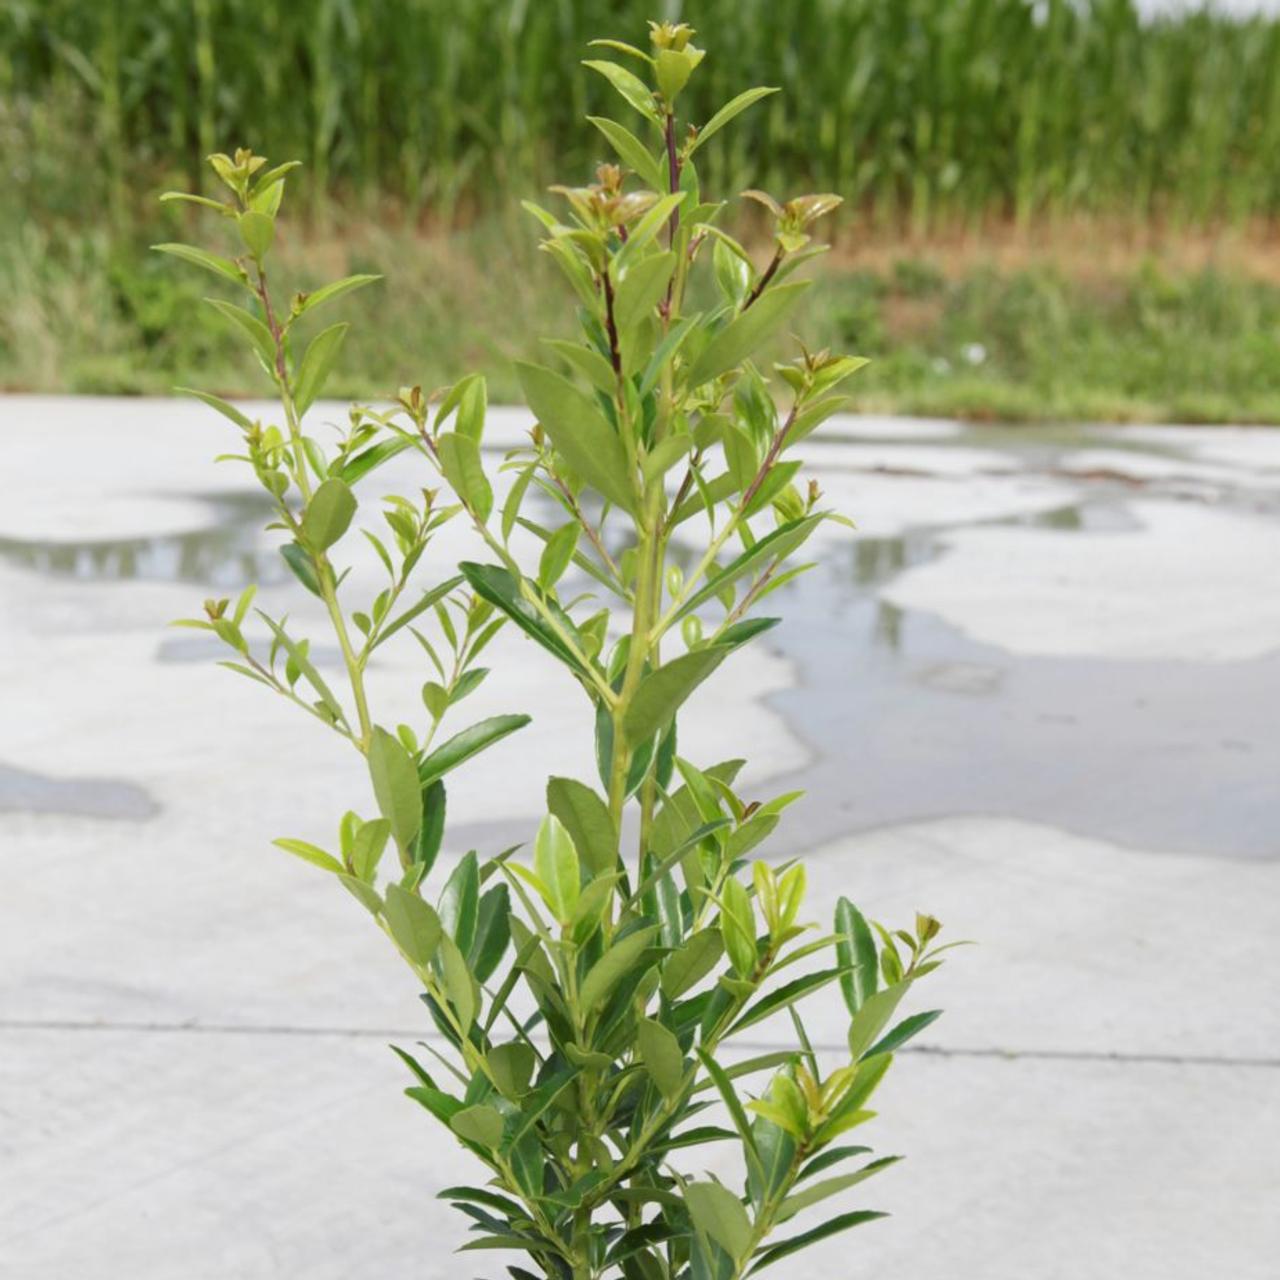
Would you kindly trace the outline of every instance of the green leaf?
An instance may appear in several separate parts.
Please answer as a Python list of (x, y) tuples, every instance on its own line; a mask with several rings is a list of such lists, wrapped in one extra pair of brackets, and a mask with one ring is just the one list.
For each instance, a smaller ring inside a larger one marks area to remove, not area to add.
[(478, 1002), (475, 985), (462, 952), (452, 938), (446, 933), (442, 933), (439, 946), (446, 993), (456, 1013), (464, 1035), (469, 1032), (478, 1011)]
[(651, 255), (632, 265), (618, 284), (615, 300), (615, 321), (619, 330), (625, 333), (634, 325), (652, 314), (665, 294), (675, 265), (676, 255), (670, 250)]
[(857, 908), (843, 895), (838, 901), (835, 916), (835, 931), (840, 938), (837, 947), (837, 956), (840, 967), (849, 971), (841, 976), (842, 993), (850, 1014), (855, 1016), (868, 998), (876, 992), (878, 984), (878, 956), (874, 938), (868, 923)]
[(752, 1125), (726, 1072), (706, 1050), (699, 1048), (697, 1052), (704, 1068), (715, 1084), (738, 1132), (748, 1162), (758, 1173), (762, 1172), (760, 1156), (753, 1134)]
[(761, 99), (779, 91), (778, 87), (757, 87), (742, 92), (715, 113), (712, 117), (699, 131), (689, 151), (690, 156), (703, 144), (743, 111)]
[(848, 1035), (849, 1048), (854, 1061), (859, 1061), (888, 1024), (910, 985), (909, 979), (886, 988), (868, 996), (853, 1017)]
[(772, 287), (766, 290), (748, 310), (739, 313), (711, 339), (695, 361), (687, 376), (690, 387), (697, 387), (736, 367), (781, 327), (798, 304), (811, 282), (802, 281)]
[(207, 298), (203, 300), (215, 309), (243, 333), (269, 369), (274, 369), (276, 352), (275, 343), (270, 330), (258, 318), (242, 308), (224, 300), (213, 298)]
[(607, 805), (594, 789), (575, 779), (552, 776), (547, 783), (546, 793), (548, 810), (557, 817), (569, 834), (582, 862), (592, 876), (609, 873), (617, 864), (619, 836)]
[(587, 973), (580, 989), (580, 1001), (582, 1009), (589, 1013), (601, 1004), (621, 979), (639, 963), (649, 963), (645, 955), (657, 931), (655, 926), (644, 926), (614, 943)]
[(637, 137), (622, 125), (608, 118), (589, 116), (587, 118), (608, 140), (625, 166), (633, 170), (647, 187), (656, 191), (662, 191), (668, 182), (658, 159)]
[(684, 1082), (683, 1055), (676, 1037), (665, 1026), (651, 1019), (643, 1018), (637, 1021), (636, 1028), (637, 1043), (643, 1063), (658, 1089), (668, 1101), (673, 1101), (683, 1092)]
[(521, 1041), (514, 1041), (494, 1046), (486, 1054), (487, 1062), (500, 1092), (511, 1101), (518, 1101), (528, 1090), (537, 1059), (533, 1047)]
[(661, 990), (668, 999), (674, 1000), (697, 984), (704, 977), (713, 970), (723, 953), (723, 941), (718, 929), (706, 928), (692, 935), (683, 946), (668, 957), (662, 967)]
[(697, 1228), (717, 1243), (735, 1260), (741, 1259), (751, 1244), (752, 1227), (745, 1208), (739, 1198), (718, 1182), (689, 1182), (683, 1190), (690, 1216)]
[(419, 600), (381, 629), (371, 651), (384, 643), (392, 636), (454, 590), (463, 580), (462, 575), (455, 575), (427, 591)]
[(501, 1146), (504, 1124), (502, 1115), (492, 1106), (482, 1104), (464, 1108), (453, 1115), (449, 1123), (455, 1134), (468, 1141), (493, 1150)]
[(380, 860), (390, 834), (390, 824), (384, 819), (376, 819), (360, 825), (353, 839), (350, 857), (351, 866), (357, 877), (367, 883), (373, 882)]
[(856, 1211), (839, 1216), (808, 1231), (769, 1247), (761, 1253), (748, 1275), (752, 1275), (777, 1261), (828, 1237), (858, 1225), (886, 1217), (886, 1213), (870, 1211)]
[(315, 574), (313, 563), (310, 555), (302, 546), (295, 542), (290, 542), (279, 547), (281, 556), (300, 583), (315, 596), (322, 597), (321, 588)]
[(332, 691), (311, 662), (304, 647), (290, 637), (281, 625), (260, 610), (258, 614), (270, 629), (277, 640), (282, 645), (301, 673), (319, 696), (323, 704), (337, 722), (345, 723), (345, 717), (341, 707)]
[(942, 1015), (943, 1010), (934, 1010), (915, 1014), (905, 1019), (873, 1045), (863, 1056), (869, 1058), (894, 1052), (932, 1024)]
[(530, 723), (531, 719), (528, 715), (513, 714), (493, 717), (473, 725), (452, 737), (422, 760), (418, 772), (421, 783), (425, 785), (444, 775), (475, 755)]
[(610, 362), (596, 350), (583, 344), (554, 339), (543, 339), (544, 344), (552, 349), (576, 369), (598, 390), (611, 396), (616, 388), (617, 379)]
[(785, 523), (758, 540), (722, 570), (709, 578), (681, 607), (675, 616), (679, 620), (713, 598), (744, 575), (762, 570), (771, 563), (786, 559), (798, 549), (825, 517), (821, 513)]
[(238, 215), (237, 221), (241, 237), (246, 246), (256, 259), (261, 260), (269, 252), (274, 238), (275, 228), (274, 219), (266, 213), (253, 208)]
[(565, 459), (574, 472), (596, 488), (609, 501), (634, 514), (636, 498), (624, 448), (613, 428), (591, 400), (560, 375), (549, 369), (523, 362), (516, 362), (514, 366), (527, 402), (555, 448)]
[(198, 266), (243, 286), (248, 286), (247, 275), (234, 261), (192, 246), (179, 243), (164, 243), (151, 246), (152, 249), (178, 258)]
[(503, 567), (463, 562), (458, 565), (468, 582), (479, 596), (502, 611), (525, 632), (577, 673), (583, 671), (583, 666), (566, 645), (521, 593), (514, 577)]
[(633, 269), (632, 263), (669, 222), (672, 216), (686, 200), (687, 193), (682, 191), (661, 196), (629, 230), (626, 242), (614, 257), (613, 267), (620, 282)]
[(476, 934), (479, 915), (479, 877), (478, 860), (475, 851), (471, 851), (461, 859), (448, 878), (442, 890), (438, 903), (439, 915), (446, 934), (453, 939), (464, 956), (471, 948)]
[(351, 490), (343, 480), (331, 476), (314, 492), (302, 518), (302, 533), (311, 547), (318, 553), (322, 553), (341, 539), (349, 527), (357, 508), (357, 502)]
[(218, 411), (243, 430), (247, 432), (252, 430), (254, 425), (250, 419), (236, 407), (220, 397), (195, 389), (184, 387), (175, 387), (178, 393), (194, 397)]
[(578, 855), (568, 831), (555, 816), (548, 814), (540, 825), (535, 842), (534, 869), (542, 884), (548, 907), (561, 925), (568, 925), (573, 919), (581, 888), (581, 882)]
[(888, 1156), (871, 1162), (860, 1170), (816, 1183), (788, 1197), (783, 1202), (774, 1221), (779, 1224), (786, 1221), (804, 1209), (863, 1182), (897, 1163), (902, 1157)]
[(442, 843), (447, 803), (445, 787), (442, 780), (436, 779), (422, 790), (422, 822), (411, 852), (413, 865), (422, 867), (421, 875), (424, 879), (434, 865)]
[(538, 582), (546, 590), (550, 590), (561, 578), (574, 557), (581, 527), (576, 523), (567, 523), (550, 535), (545, 544), (539, 563)]
[(271, 842), (276, 846), (318, 867), (336, 874), (343, 874), (344, 868), (338, 860), (316, 846), (304, 841), (290, 838), (280, 838)]
[(624, 721), (628, 740), (633, 743), (645, 741), (666, 725), (689, 696), (720, 664), (730, 651), (718, 644), (685, 653), (646, 675), (636, 690)]
[(441, 922), (435, 911), (416, 894), (406, 890), (392, 882), (387, 888), (384, 910), (385, 919), (393, 939), (409, 959), (417, 966), (424, 967), (430, 964), (438, 948), (442, 934)]
[(779, 1012), (837, 979), (841, 970), (833, 968), (804, 975), (774, 990), (751, 1006), (733, 1026), (729, 1034), (734, 1034)]
[(658, 111), (654, 103), (652, 91), (633, 73), (615, 63), (602, 60), (584, 60), (583, 65), (598, 72), (608, 80), (627, 103), (656, 125), (661, 123)]
[(348, 323), (342, 322), (322, 330), (307, 347), (293, 384), (293, 395), (298, 415), (304, 414), (318, 397), (331, 371), (349, 327)]
[(391, 824), (393, 836), (401, 850), (409, 851), (422, 823), (422, 787), (412, 758), (397, 737), (380, 728), (375, 727), (368, 751), (368, 763), (375, 796), (380, 812)]
[(439, 436), (437, 443), (441, 467), (446, 479), (457, 495), (476, 515), (482, 524), (486, 522), (493, 508), (493, 492), (483, 468), (479, 445), (475, 439), (455, 431)]
[(483, 984), (492, 975), (506, 950), (510, 940), (510, 900), (506, 884), (498, 884), (486, 891), (480, 899), (475, 934), (468, 952), (468, 963), (478, 982)]
[(294, 314), (294, 319), (298, 319), (326, 303), (355, 290), (382, 279), (382, 275), (372, 274), (356, 274), (324, 285), (308, 294), (302, 295), (302, 301)]

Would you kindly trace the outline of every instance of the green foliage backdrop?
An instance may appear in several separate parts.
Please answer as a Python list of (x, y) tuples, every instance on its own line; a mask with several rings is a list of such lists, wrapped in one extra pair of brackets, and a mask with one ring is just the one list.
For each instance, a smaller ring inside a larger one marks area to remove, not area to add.
[[(721, 35), (693, 93), (695, 117), (726, 97), (741, 73), (786, 90), (707, 159), (707, 179), (726, 191), (756, 183), (780, 190), (833, 189), (854, 206), (925, 229), (943, 220), (1085, 212), (1201, 222), (1275, 215), (1280, 201), (1280, 21), (1193, 13), (1143, 22), (1131, 0), (697, 0), (257, 0), (12, 0), (0, 12), (0, 134), (11, 182), (43, 210), (98, 218), (105, 200), (121, 215), (140, 171), (158, 180), (199, 180), (202, 156), (250, 138), (268, 154), (303, 156), (314, 190), (361, 201), (384, 195), (447, 217), (493, 203), (504, 187), (526, 191), (556, 173), (586, 172), (603, 148), (575, 123), (604, 104), (605, 89), (575, 72), (591, 34), (605, 28), (639, 39), (647, 18), (682, 18)], [(105, 163), (84, 166), (87, 147)]]

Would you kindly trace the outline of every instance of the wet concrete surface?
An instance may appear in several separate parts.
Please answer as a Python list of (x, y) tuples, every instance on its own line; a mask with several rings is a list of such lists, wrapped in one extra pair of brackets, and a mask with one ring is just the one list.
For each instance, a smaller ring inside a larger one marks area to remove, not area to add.
[[(807, 451), (832, 501), (860, 523), (857, 536), (824, 532), (811, 546), (817, 567), (771, 599), (785, 623), (697, 692), (682, 727), (682, 748), (697, 761), (748, 753), (752, 794), (807, 789), (767, 853), (807, 852), (815, 908), (847, 892), (880, 918), (935, 909), (953, 934), (981, 940), (939, 974), (928, 999), (949, 1014), (893, 1075), (875, 1141), (914, 1158), (866, 1207), (893, 1209), (896, 1220), (806, 1255), (805, 1274), (820, 1280), (899, 1270), (987, 1280), (1121, 1275), (1137, 1280), (1271, 1279), (1280, 1242), (1274, 1150), (1280, 1142), (1280, 1008), (1273, 995), (1280, 908), (1280, 629), (1268, 607), (1280, 545), (1280, 434), (1239, 429), (986, 429), (941, 422), (842, 419)], [(6, 463), (20, 479), (0, 519), (0, 1065), (0, 1275), (25, 1280), (171, 1280), (177, 1258), (185, 1280), (457, 1276), (458, 1223), (430, 1195), (468, 1166), (398, 1095), (404, 1081), (382, 1042), (426, 1033), (413, 986), (346, 896), (266, 843), (282, 833), (328, 843), (342, 809), (372, 805), (360, 765), (286, 704), (212, 666), (219, 653), (200, 636), (164, 626), (254, 576), (330, 663), (322, 616), (257, 530), (253, 488), (208, 461), (228, 444), (217, 416), (190, 404), (0, 399), (0, 431), (19, 427)], [(526, 709), (535, 723), (456, 782), (441, 875), (460, 851), (529, 839), (542, 802), (519, 762), (590, 777), (589, 715), (531, 645), (506, 636), (494, 644), (494, 676), (465, 703), (475, 717)], [(409, 705), (424, 678), (419, 654), (390, 646), (370, 677), (379, 706)], [(840, 1042), (837, 1011), (813, 1008), (820, 1053)], [(493, 444), (517, 439), (523, 415), (494, 411)], [(52, 441), (76, 464), (55, 478), (41, 459)], [(1221, 582), (1207, 594), (1183, 562), (1193, 553)], [(441, 544), (446, 560), (476, 551), (457, 540)], [(392, 490), (416, 477), (388, 467)]]

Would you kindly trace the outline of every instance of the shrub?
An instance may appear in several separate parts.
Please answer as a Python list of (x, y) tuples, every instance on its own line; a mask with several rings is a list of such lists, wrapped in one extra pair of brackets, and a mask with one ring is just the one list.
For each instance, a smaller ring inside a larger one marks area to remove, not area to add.
[[(288, 567), (327, 607), (349, 684), (341, 698), (310, 661), (308, 641), (263, 611), (264, 640), (247, 635), (253, 588), (185, 624), (214, 631), (234, 652), (227, 666), (289, 699), (365, 757), (378, 816), (344, 815), (332, 850), (289, 838), (276, 843), (340, 882), (356, 898), (410, 966), (443, 1046), (443, 1072), (398, 1049), (415, 1080), (408, 1092), (484, 1166), (486, 1181), (441, 1192), (473, 1221), (469, 1249), (511, 1249), (528, 1255), (511, 1276), (734, 1279), (880, 1214), (855, 1208), (778, 1239), (779, 1227), (895, 1163), (838, 1140), (873, 1117), (867, 1105), (898, 1048), (938, 1016), (932, 1011), (893, 1021), (913, 985), (941, 963), (933, 917), (891, 932), (840, 899), (831, 931), (810, 934), (803, 863), (749, 862), (798, 795), (749, 798), (736, 785), (741, 760), (697, 765), (679, 753), (676, 720), (690, 693), (778, 620), (755, 615), (756, 606), (809, 566), (794, 559), (830, 513), (793, 450), (846, 402), (839, 388), (865, 361), (807, 350), (767, 375), (751, 357), (781, 333), (810, 286), (792, 273), (819, 252), (809, 228), (839, 200), (823, 193), (785, 201), (748, 191), (774, 221), (774, 253), (762, 269), (716, 222), (722, 206), (703, 197), (695, 165), (704, 145), (771, 89), (746, 90), (698, 128), (681, 128), (676, 103), (703, 56), (687, 26), (654, 25), (651, 52), (601, 41), (627, 61), (589, 60), (639, 116), (648, 142), (614, 119), (592, 119), (627, 168), (602, 164), (589, 186), (554, 188), (560, 213), (529, 206), (579, 302), (577, 339), (547, 341), (557, 365), (521, 364), (517, 372), (537, 427), (506, 459), (502, 500), (483, 456), (486, 386), (473, 375), (434, 395), (405, 388), (388, 410), (355, 407), (337, 449), (327, 450), (302, 427), (339, 353), (347, 326), (336, 322), (295, 348), (295, 326), (373, 277), (349, 277), (283, 304), (268, 282), (267, 262), (288, 171), (247, 152), (211, 157), (230, 199), (172, 196), (212, 206), (236, 227), (242, 247), (234, 259), (182, 244), (159, 246), (236, 284), (252, 301), (212, 304), (246, 338), (279, 393), (284, 425), (263, 425), (217, 397), (195, 392), (239, 428), (245, 460), (271, 497)], [(436, 889), (449, 773), (525, 724), (525, 716), (493, 717), (438, 741), (440, 727), (489, 672), (477, 663), (500, 627), (514, 625), (575, 681), (593, 716), (599, 783), (553, 776), (531, 853), (467, 854)], [(377, 467), (408, 452), (453, 495), (385, 499), (382, 531), (361, 530), (386, 573), (386, 586), (358, 609), (342, 591), (361, 485)], [(429, 676), (418, 708), (373, 709), (364, 686), (368, 659), (389, 641), (420, 644)], [(805, 1031), (800, 1002), (836, 987), (850, 1014), (846, 1059), (825, 1072)], [(415, 584), (439, 528), (454, 519), (470, 523), (484, 553), (423, 590)], [(721, 1142), (738, 1146), (743, 1176), (732, 1184), (689, 1171), (692, 1154)], [(734, 1041), (775, 1016), (791, 1020), (792, 1045), (744, 1060)], [(711, 270), (717, 301), (699, 313), (685, 309), (691, 270)], [(549, 499), (556, 518), (543, 524), (528, 514), (534, 492)]]

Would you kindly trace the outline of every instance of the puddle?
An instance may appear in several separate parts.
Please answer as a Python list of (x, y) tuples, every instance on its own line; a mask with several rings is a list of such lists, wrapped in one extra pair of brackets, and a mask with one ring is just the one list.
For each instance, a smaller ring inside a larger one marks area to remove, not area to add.
[[(906, 570), (944, 555), (945, 531), (921, 527), (896, 536), (856, 536), (823, 544), (821, 565), (787, 586), (770, 602), (785, 621), (768, 639), (796, 666), (797, 685), (768, 700), (813, 751), (814, 764), (771, 785), (774, 792), (802, 786), (810, 797), (780, 834), (779, 853), (862, 829), (958, 814), (1008, 815), (1140, 848), (1262, 858), (1280, 854), (1275, 825), (1274, 779), (1280, 775), (1280, 744), (1274, 706), (1258, 690), (1280, 688), (1280, 658), (1217, 664), (1026, 658), (971, 640), (930, 613), (903, 610), (878, 599), (878, 588)], [(171, 536), (68, 544), (0, 540), (0, 557), (42, 573), (85, 580), (177, 580), (230, 589), (247, 580), (278, 582), (289, 577), (277, 554), (256, 544), (265, 504), (242, 495), (205, 495), (216, 517), (209, 528)], [(156, 806), (141, 789), (107, 779), (53, 779), (0, 767), (0, 808), (138, 818), (152, 815)], [(928, 449), (998, 449), (1007, 455), (1013, 477), (1053, 476), (1058, 458), (1098, 439), (1083, 429), (971, 428), (928, 441)], [(1133, 529), (1134, 485), (1128, 477), (1072, 477), (1082, 498), (1053, 509), (1002, 521), (1084, 533)], [(159, 643), (160, 662), (195, 662), (214, 655), (200, 637), (169, 637)], [(1155, 480), (1141, 482), (1144, 493), (1185, 496)], [(1253, 505), (1248, 494), (1223, 493), (1216, 502)], [(845, 430), (844, 443), (882, 441)]]
[(154, 817), (160, 811), (158, 805), (143, 788), (127, 781), (105, 778), (59, 778), (15, 768), (0, 762), (0, 811), (141, 821)]
[(0, 557), (16, 566), (52, 576), (89, 581), (141, 580), (197, 583), (230, 589), (246, 581), (273, 582), (287, 578), (287, 570), (276, 554), (257, 546), (258, 528), (271, 514), (270, 502), (253, 494), (200, 494), (196, 496), (210, 507), (214, 520), (207, 527), (174, 534), (113, 539), (65, 541), (0, 538)]

